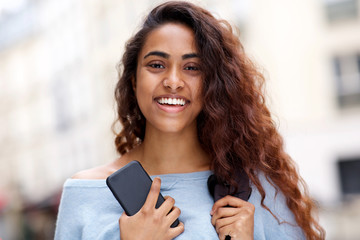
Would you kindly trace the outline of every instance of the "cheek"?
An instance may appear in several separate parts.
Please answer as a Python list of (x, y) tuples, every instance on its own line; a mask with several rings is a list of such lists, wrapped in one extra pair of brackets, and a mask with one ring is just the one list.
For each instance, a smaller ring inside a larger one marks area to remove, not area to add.
[(196, 81), (196, 85), (195, 83), (192, 88), (193, 90), (193, 96), (195, 97), (196, 101), (197, 101), (202, 104), (203, 99), (201, 98), (203, 98), (202, 93), (202, 81), (198, 81), (197, 83)]
[(146, 109), (149, 108), (152, 102), (152, 95), (150, 89), (150, 87), (143, 84), (139, 82), (139, 84), (137, 85), (135, 93), (136, 93), (136, 98), (140, 109), (143, 114)]

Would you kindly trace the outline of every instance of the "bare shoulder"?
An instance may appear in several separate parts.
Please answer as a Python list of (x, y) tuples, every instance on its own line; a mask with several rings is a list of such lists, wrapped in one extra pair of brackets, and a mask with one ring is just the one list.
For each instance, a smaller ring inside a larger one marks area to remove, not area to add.
[(108, 164), (106, 165), (99, 166), (89, 169), (83, 170), (79, 172), (72, 176), (72, 179), (106, 179), (111, 173), (109, 174), (110, 171), (109, 170)]
[(118, 159), (117, 159), (110, 163), (81, 171), (77, 173), (72, 176), (72, 179), (105, 179), (114, 172), (126, 165), (127, 161), (127, 157), (122, 157)]

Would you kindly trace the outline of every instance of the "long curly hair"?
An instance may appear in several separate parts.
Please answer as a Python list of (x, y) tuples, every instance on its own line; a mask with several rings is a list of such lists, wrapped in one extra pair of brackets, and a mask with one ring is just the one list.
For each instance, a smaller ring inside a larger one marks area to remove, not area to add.
[(216, 19), (206, 10), (188, 2), (176, 1), (161, 4), (152, 10), (145, 20), (140, 30), (127, 42), (124, 55), (118, 67), (119, 79), (115, 91), (115, 96), (117, 103), (118, 121), (122, 124), (122, 129), (115, 139), (117, 151), (122, 155), (139, 145), (144, 139), (146, 121), (137, 104), (131, 80), (136, 78), (137, 58), (150, 32), (167, 23), (181, 23), (191, 28), (194, 33), (203, 75), (203, 83), (202, 96), (204, 104), (203, 108), (197, 119), (198, 134), (199, 140), (204, 150), (209, 153), (211, 160), (211, 168), (217, 176), (233, 185), (234, 169), (240, 169), (246, 172), (249, 178), (259, 191), (262, 197), (261, 204), (267, 210), (280, 222), (279, 220), (264, 203), (265, 193), (257, 174), (261, 171), (271, 183), (284, 194), (289, 208), (293, 213), (297, 223), (303, 230), (308, 239), (324, 239), (326, 233), (314, 217), (315, 204), (308, 194), (306, 184), (298, 174), (295, 163), (284, 151), (283, 140), (279, 134), (266, 106), (263, 91), (264, 77), (246, 55), (242, 45), (228, 22)]

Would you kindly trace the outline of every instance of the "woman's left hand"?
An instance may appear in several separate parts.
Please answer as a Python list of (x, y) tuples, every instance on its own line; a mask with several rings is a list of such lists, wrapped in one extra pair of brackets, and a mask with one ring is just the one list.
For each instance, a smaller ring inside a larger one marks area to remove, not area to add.
[(239, 198), (229, 195), (216, 201), (212, 208), (211, 214), (212, 216), (212, 223), (216, 229), (220, 240), (224, 240), (228, 234), (231, 238), (231, 240), (253, 240), (254, 228), (254, 215), (255, 209), (254, 205)]

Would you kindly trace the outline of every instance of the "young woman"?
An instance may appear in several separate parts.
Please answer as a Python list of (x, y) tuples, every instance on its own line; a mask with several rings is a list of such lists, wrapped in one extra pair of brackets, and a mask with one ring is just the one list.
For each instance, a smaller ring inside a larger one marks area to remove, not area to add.
[[(206, 10), (187, 2), (167, 2), (150, 11), (141, 29), (127, 43), (119, 74), (119, 81), (116, 87), (115, 94), (118, 105), (118, 116), (123, 128), (114, 141), (121, 157), (110, 164), (81, 172), (66, 181), (59, 212), (55, 239), (120, 239), (124, 240), (131, 239), (252, 239), (324, 239), (324, 231), (313, 217), (314, 204), (306, 192), (306, 187), (290, 157), (284, 152), (282, 139), (273, 123), (262, 93), (263, 77), (245, 55), (241, 44), (226, 21), (217, 20)], [(154, 180), (145, 204), (138, 213), (132, 216), (127, 216), (105, 184), (105, 178), (133, 160), (138, 160)], [(229, 192), (215, 202), (208, 189), (208, 180), (211, 174), (224, 186), (228, 186)], [(234, 196), (236, 192), (250, 186), (252, 190), (250, 198), (244, 200)], [(160, 208), (154, 209), (159, 191), (168, 196)], [(181, 223), (175, 228), (169, 227), (178, 217)]]

